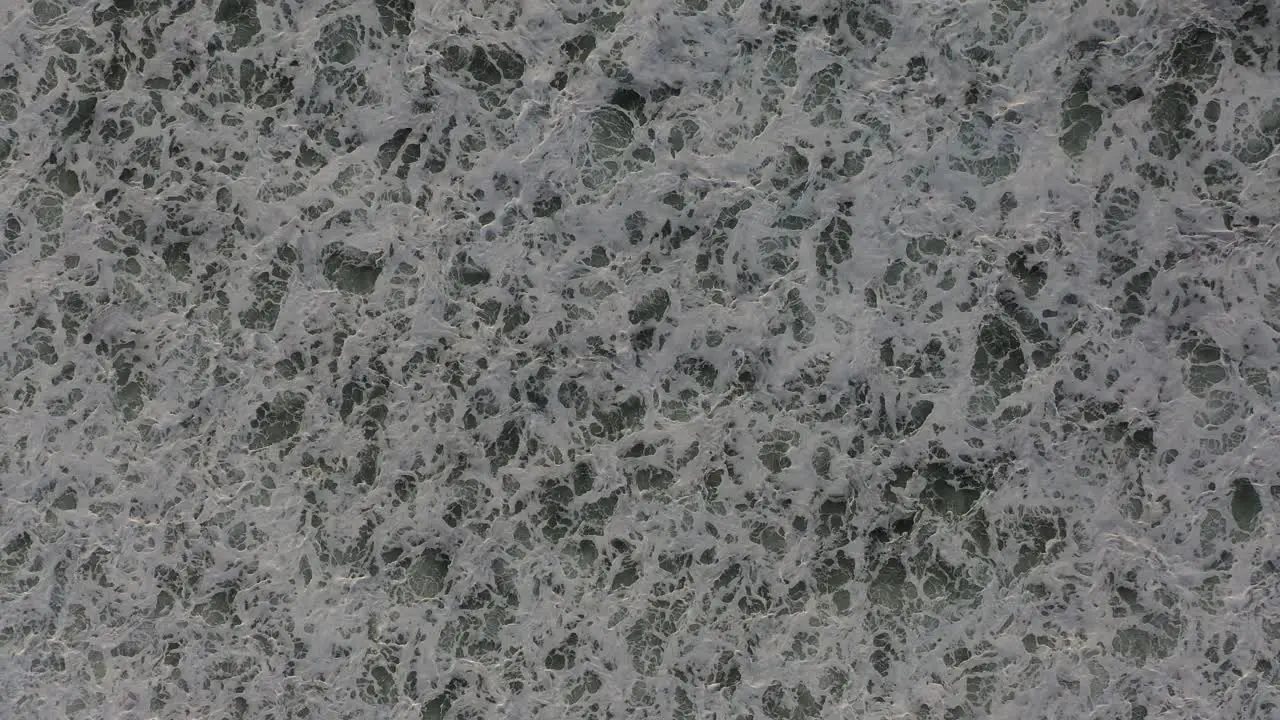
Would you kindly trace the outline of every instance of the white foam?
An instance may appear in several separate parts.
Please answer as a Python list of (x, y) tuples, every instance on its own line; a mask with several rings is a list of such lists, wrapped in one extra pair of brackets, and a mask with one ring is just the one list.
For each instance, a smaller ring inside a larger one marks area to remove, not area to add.
[(1274, 33), (1264, 2), (850, 2), (508, 3), (70, 3), (42, 0), (0, 23), (0, 296), (0, 647), (0, 685), (15, 717), (832, 718), (1265, 718), (1277, 714), (1276, 633), (1276, 314)]

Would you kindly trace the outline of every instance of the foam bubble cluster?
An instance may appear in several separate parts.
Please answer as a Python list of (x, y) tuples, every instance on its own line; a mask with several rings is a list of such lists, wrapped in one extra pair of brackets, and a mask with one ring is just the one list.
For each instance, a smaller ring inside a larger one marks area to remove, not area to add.
[(1280, 556), (1277, 552), (1280, 361), (1278, 13), (1266, 0), (873, 0), (471, 1), (35, 0), (0, 13), (0, 659), (0, 695), (16, 718), (814, 719), (825, 718), (1266, 718), (1280, 714)]

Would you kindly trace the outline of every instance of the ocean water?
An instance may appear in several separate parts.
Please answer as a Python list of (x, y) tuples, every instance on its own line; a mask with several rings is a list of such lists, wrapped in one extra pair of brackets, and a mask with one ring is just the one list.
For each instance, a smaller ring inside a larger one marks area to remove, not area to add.
[(873, 720), (1280, 718), (1280, 418), (1280, 8), (1269, 0), (636, 0), (99, 0), (12, 0), (0, 10), (0, 718)]

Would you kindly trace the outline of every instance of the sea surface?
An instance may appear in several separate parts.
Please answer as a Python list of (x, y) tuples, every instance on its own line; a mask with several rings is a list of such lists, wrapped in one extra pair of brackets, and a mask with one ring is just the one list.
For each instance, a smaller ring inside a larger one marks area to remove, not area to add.
[(1280, 716), (1280, 7), (1270, 0), (451, 0), (8, 0), (0, 9), (0, 719), (821, 720), (1271, 720)]

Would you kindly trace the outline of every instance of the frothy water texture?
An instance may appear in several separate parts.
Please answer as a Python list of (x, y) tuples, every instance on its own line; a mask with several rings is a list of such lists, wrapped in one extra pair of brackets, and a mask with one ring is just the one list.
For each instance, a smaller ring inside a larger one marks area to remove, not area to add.
[(1268, 0), (592, 0), (23, 0), (0, 9), (0, 640), (0, 717), (843, 720), (1280, 718), (1280, 475), (1280, 251), (1280, 10)]

